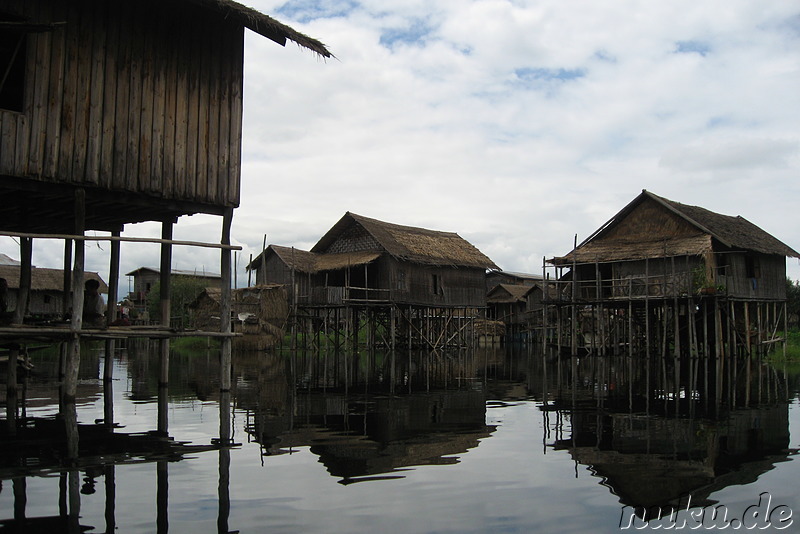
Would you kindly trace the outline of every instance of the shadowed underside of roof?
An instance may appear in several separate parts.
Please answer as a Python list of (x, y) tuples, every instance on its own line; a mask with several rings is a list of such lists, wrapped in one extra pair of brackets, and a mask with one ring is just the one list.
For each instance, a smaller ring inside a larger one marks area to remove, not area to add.
[(231, 0), (184, 0), (194, 4), (218, 11), (227, 19), (236, 21), (243, 26), (284, 46), (287, 39), (326, 58), (334, 57), (324, 44), (317, 40), (303, 34), (254, 9)]

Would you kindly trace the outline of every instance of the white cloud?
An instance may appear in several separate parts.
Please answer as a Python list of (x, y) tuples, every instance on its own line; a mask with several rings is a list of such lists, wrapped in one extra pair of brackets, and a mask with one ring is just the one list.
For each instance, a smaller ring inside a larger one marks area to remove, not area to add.
[[(798, 203), (800, 92), (800, 8), (795, 3), (748, 0), (671, 1), (486, 0), (464, 1), (383, 0), (307, 2), (248, 0), (247, 4), (327, 44), (338, 59), (324, 61), (290, 44), (285, 48), (247, 31), (241, 206), (234, 215), (233, 235), (245, 248), (241, 256), (259, 252), (265, 232), (270, 242), (307, 249), (348, 210), (387, 221), (458, 232), (508, 270), (541, 270), (541, 258), (568, 252), (577, 233), (581, 241), (645, 188), (677, 201), (748, 218), (794, 248), (800, 247), (800, 226), (787, 223)], [(175, 235), (216, 240), (221, 228), (217, 217), (179, 221)], [(173, 256), (180, 267), (218, 264), (218, 252), (177, 250)], [(123, 253), (123, 270), (158, 262), (157, 246)], [(789, 262), (790, 274), (800, 277), (798, 262)], [(0, 253), (10, 249), (0, 240)]]

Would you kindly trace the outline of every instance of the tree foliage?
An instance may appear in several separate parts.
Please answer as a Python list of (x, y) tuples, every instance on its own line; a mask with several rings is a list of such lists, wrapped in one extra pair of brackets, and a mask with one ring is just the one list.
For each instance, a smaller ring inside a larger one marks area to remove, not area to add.
[(796, 328), (800, 325), (800, 282), (793, 281), (787, 276), (786, 281), (787, 310), (789, 326)]
[[(206, 280), (200, 277), (174, 276), (170, 280), (170, 308), (171, 322), (186, 325), (189, 317), (188, 307), (203, 291), (206, 287)], [(156, 282), (149, 291), (148, 310), (152, 321), (161, 322), (161, 313), (159, 296), (160, 294), (160, 282)]]

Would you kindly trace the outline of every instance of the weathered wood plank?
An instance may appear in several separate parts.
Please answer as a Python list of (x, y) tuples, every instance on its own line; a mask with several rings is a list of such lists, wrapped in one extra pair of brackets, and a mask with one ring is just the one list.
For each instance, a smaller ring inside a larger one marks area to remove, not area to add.
[(90, 82), (87, 88), (90, 95), (86, 124), (88, 134), (86, 154), (86, 164), (85, 173), (87, 181), (97, 184), (102, 184), (101, 177), (101, 164), (102, 146), (105, 140), (103, 136), (103, 126), (105, 95), (105, 82), (108, 12), (108, 2), (95, 3), (95, 14), (92, 26), (93, 39), (92, 40), (90, 62), (91, 67)]
[[(127, 154), (125, 189), (132, 191), (138, 191), (139, 185), (139, 152), (142, 100), (142, 68), (144, 45), (140, 32), (130, 32), (127, 37), (131, 42), (131, 56), (129, 66), (130, 75), (129, 100), (127, 105), (128, 113)], [(139, 10), (133, 8), (128, 14), (132, 28), (142, 28), (144, 24), (143, 16)]]
[(161, 73), (159, 77), (163, 93), (163, 135), (159, 157), (160, 159), (158, 173), (162, 180), (164, 191), (164, 196), (168, 198), (176, 198), (176, 191), (177, 179), (175, 171), (175, 148), (177, 104), (176, 95), (178, 62), (177, 41), (178, 28), (175, 22), (173, 9), (169, 9), (164, 18), (164, 23), (161, 29), (162, 48), (167, 52), (160, 65)]
[(219, 204), (219, 196), (218, 185), (220, 181), (218, 166), (220, 148), (219, 143), (219, 125), (221, 113), (220, 104), (220, 80), (222, 69), (222, 52), (224, 39), (220, 39), (215, 45), (208, 48), (208, 59), (204, 63), (208, 65), (207, 74), (208, 96), (207, 105), (208, 115), (207, 138), (208, 147), (207, 152), (207, 199)]
[(94, 21), (96, 9), (86, 9), (86, 4), (77, 4), (85, 9), (79, 10), (78, 25), (70, 30), (77, 33), (75, 71), (74, 99), (73, 126), (71, 133), (70, 145), (65, 145), (71, 151), (72, 167), (71, 172), (67, 175), (76, 181), (97, 182), (86, 172), (87, 162), (87, 153), (89, 141), (89, 122), (92, 94), (91, 88), (92, 56), (89, 52), (92, 48), (93, 31), (95, 27)]
[(243, 98), (244, 29), (240, 27), (237, 31), (237, 46), (232, 52), (228, 60), (230, 64), (235, 66), (235, 76), (231, 76), (230, 139), (230, 148), (229, 177), (228, 182), (229, 186), (228, 201), (232, 206), (238, 206), (240, 201), (241, 153)]
[(200, 82), (198, 86), (198, 127), (197, 132), (198, 140), (196, 182), (197, 186), (195, 192), (194, 200), (204, 200), (209, 198), (209, 173), (208, 169), (209, 151), (209, 113), (210, 91), (209, 83), (210, 69), (209, 62), (203, 59), (210, 57), (212, 44), (210, 40), (204, 35), (207, 22), (206, 17), (198, 16), (198, 26), (202, 31), (196, 35), (197, 50), (201, 50), (199, 65)]
[(138, 191), (153, 193), (160, 193), (156, 188), (155, 192), (151, 187), (150, 178), (151, 171), (150, 158), (155, 149), (153, 145), (154, 115), (155, 96), (154, 91), (154, 56), (163, 52), (155, 49), (153, 33), (156, 22), (152, 20), (145, 27), (145, 31), (140, 34), (139, 38), (141, 42), (143, 54), (141, 60), (141, 104), (140, 123), (138, 139)]
[(114, 188), (114, 176), (115, 146), (119, 141), (117, 136), (116, 121), (120, 114), (117, 105), (119, 82), (118, 71), (119, 67), (118, 62), (120, 51), (120, 27), (121, 19), (114, 5), (109, 5), (106, 17), (105, 59), (103, 77), (103, 102), (101, 126), (101, 143), (99, 165), (99, 182), (103, 187)]
[(169, 59), (172, 54), (170, 42), (166, 35), (170, 28), (167, 23), (167, 17), (162, 15), (155, 24), (150, 27), (155, 34), (152, 42), (153, 72), (153, 100), (151, 142), (150, 153), (149, 157), (150, 161), (148, 190), (168, 198), (171, 197), (172, 180), (166, 178), (163, 167), (163, 155), (165, 151), (166, 114), (167, 82), (167, 69), (170, 64)]
[[(184, 198), (195, 199), (197, 192), (198, 169), (197, 156), (199, 145), (198, 135), (199, 129), (199, 110), (200, 106), (199, 87), (202, 82), (200, 75), (201, 57), (196, 53), (191, 53), (187, 62), (188, 90), (186, 95), (188, 116), (186, 146), (186, 188), (184, 192)], [(192, 50), (198, 50), (198, 43), (202, 43), (205, 38), (201, 28), (197, 28), (197, 20), (192, 17), (184, 23), (190, 29), (187, 36), (187, 42)]]
[(117, 32), (118, 46), (116, 64), (115, 81), (116, 87), (113, 159), (113, 189), (127, 189), (128, 183), (128, 157), (130, 126), (130, 115), (131, 83), (132, 77), (131, 68), (133, 48), (133, 30), (130, 24), (125, 23), (132, 15), (133, 6), (129, 3), (116, 3), (113, 10), (118, 18), (113, 25)]
[[(30, 36), (29, 49), (34, 57), (34, 68), (30, 82), (32, 87), (29, 114), (29, 149), (25, 174), (31, 176), (40, 176), (43, 171), (44, 150), (46, 131), (47, 104), (51, 55), (51, 49), (53, 45), (52, 32), (44, 32)], [(49, 22), (53, 20), (51, 3), (39, 3), (40, 7), (36, 21)]]

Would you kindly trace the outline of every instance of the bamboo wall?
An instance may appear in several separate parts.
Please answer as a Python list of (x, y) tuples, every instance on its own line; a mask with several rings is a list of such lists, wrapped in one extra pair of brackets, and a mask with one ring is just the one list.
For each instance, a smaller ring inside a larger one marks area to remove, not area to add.
[(38, 23), (67, 22), (53, 31), (29, 34), (27, 44), (26, 93), (23, 113), (0, 110), (0, 175), (23, 177), (40, 182), (59, 182), (221, 206), (237, 206), (239, 199), (242, 98), (243, 28), (225, 22), (195, 7), (179, 10), (185, 3), (144, 0), (133, 2), (112, 2), (101, 0), (1, 0), (0, 11)]

